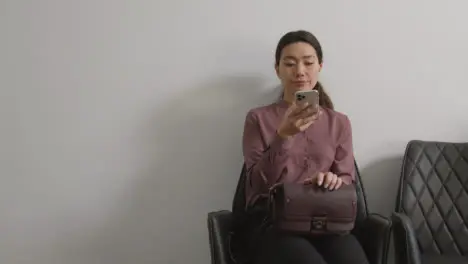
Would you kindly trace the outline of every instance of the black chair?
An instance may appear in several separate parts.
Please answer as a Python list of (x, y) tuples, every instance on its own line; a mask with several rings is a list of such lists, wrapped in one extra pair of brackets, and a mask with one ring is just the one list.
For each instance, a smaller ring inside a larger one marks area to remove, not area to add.
[[(391, 223), (390, 219), (377, 214), (370, 214), (368, 211), (365, 193), (357, 165), (355, 161), (357, 183), (358, 205), (358, 213), (356, 222), (356, 226), (353, 232), (357, 237), (364, 249), (371, 264), (386, 264), (387, 260), (391, 230)], [(245, 167), (243, 167), (234, 198), (232, 211), (226, 210), (222, 210), (208, 213), (208, 223), (209, 239), (211, 255), (211, 264), (232, 264), (236, 263), (233, 259), (232, 253), (235, 255), (242, 255), (242, 253), (237, 252), (231, 247), (230, 238), (234, 231), (234, 220), (240, 217), (237, 215), (244, 208), (245, 202), (244, 195), (245, 177)]]
[(396, 258), (396, 264), (419, 264), (438, 263), (449, 264), (468, 263), (468, 143), (454, 143), (413, 140), (408, 143), (405, 152), (396, 204), (396, 211), (392, 214), (393, 230)]

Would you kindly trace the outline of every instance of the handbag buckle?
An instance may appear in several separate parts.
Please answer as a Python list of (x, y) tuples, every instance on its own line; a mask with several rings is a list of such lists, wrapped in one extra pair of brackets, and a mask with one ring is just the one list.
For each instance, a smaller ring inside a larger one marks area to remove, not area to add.
[(311, 221), (311, 229), (318, 230), (323, 230), (325, 228), (326, 224), (326, 217), (321, 217), (319, 218), (315, 218), (315, 219)]

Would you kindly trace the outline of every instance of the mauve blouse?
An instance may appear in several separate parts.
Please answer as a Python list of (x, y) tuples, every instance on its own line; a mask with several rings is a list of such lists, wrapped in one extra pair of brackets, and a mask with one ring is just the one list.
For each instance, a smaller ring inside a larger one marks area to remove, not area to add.
[(303, 132), (288, 139), (282, 139), (277, 133), (277, 129), (282, 118), (289, 105), (286, 101), (282, 100), (272, 104), (252, 109), (246, 114), (243, 137), (243, 150), (244, 160), (247, 170), (246, 193), (247, 205), (252, 204), (260, 196), (267, 195), (270, 187), (279, 182), (301, 182), (319, 172), (332, 172), (342, 178), (345, 185), (355, 181), (355, 173), (351, 125), (349, 119), (345, 114), (326, 108), (321, 108), (323, 113), (318, 120)]

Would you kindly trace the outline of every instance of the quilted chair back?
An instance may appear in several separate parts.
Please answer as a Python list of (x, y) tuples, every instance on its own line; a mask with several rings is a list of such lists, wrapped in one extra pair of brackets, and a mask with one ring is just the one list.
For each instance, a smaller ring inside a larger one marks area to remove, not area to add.
[(405, 214), (411, 219), (416, 235), (419, 248), (422, 254), (455, 255), (468, 256), (468, 143), (432, 142), (416, 140), (408, 142), (403, 163), (398, 196), (396, 204), (396, 211)]

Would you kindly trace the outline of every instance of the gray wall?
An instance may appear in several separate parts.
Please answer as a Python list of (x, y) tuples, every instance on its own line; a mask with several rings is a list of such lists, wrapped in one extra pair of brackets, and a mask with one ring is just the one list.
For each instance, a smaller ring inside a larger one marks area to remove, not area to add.
[(277, 81), (273, 69), (273, 52), (279, 37), (288, 30), (304, 28), (315, 33), (324, 45), (325, 62), (322, 80), (331, 94), (339, 110), (348, 114), (353, 122), (355, 149), (368, 192), (371, 209), (387, 215), (393, 206), (401, 156), (408, 139), (460, 141), (468, 138), (466, 71), (468, 67), (467, 1), (394, 0), (390, 1), (228, 1), (210, 0), (188, 1), (99, 0), (63, 1), (1, 0), (0, 5), (1, 172), (0, 197), (0, 262), (20, 264), (112, 264), (187, 263), (187, 259), (200, 264), (209, 262), (206, 219), (207, 211), (229, 208), (242, 160), (240, 144), (244, 115), (249, 108), (272, 101), (277, 95)]

